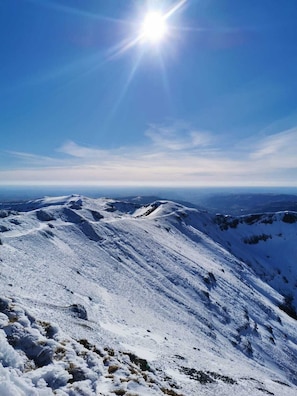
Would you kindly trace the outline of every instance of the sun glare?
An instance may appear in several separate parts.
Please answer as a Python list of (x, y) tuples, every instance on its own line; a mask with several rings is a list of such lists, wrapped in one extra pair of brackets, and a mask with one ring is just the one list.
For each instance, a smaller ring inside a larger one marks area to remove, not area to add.
[(166, 35), (168, 29), (167, 26), (165, 17), (160, 13), (158, 12), (149, 12), (146, 16), (143, 22), (142, 27), (142, 35), (144, 39), (153, 43), (158, 43), (163, 40)]

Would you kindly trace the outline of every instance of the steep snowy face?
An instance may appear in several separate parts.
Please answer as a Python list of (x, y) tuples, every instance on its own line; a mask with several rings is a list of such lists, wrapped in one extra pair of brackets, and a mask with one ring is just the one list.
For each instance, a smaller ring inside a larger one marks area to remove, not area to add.
[[(14, 367), (13, 382), (15, 387), (15, 377), (40, 390), (72, 395), (76, 387), (86, 394), (159, 395), (210, 395), (216, 393), (223, 395), (262, 395), (269, 392), (275, 395), (296, 395), (296, 356), (297, 340), (294, 320), (282, 306), (284, 293), (263, 276), (259, 277), (253, 266), (245, 264), (250, 256), (250, 262), (256, 263), (263, 252), (249, 249), (271, 240), (260, 239), (258, 244), (245, 243), (245, 238), (269, 233), (260, 227), (268, 225), (273, 226), (278, 221), (292, 228), (282, 228), (283, 243), (294, 236), (294, 222), (283, 222), (283, 214), (275, 214), (275, 222), (260, 223), (257, 232), (247, 227), (255, 227), (256, 223), (251, 220), (223, 218), (215, 220), (208, 214), (173, 202), (158, 200), (142, 207), (138, 200), (125, 201), (71, 196), (45, 199), (3, 207), (0, 211), (0, 239), (2, 310), (0, 314), (1, 342), (10, 357), (3, 366)], [(43, 343), (50, 358), (39, 368), (37, 355), (28, 353), (28, 348), (16, 344), (14, 336), (17, 332), (26, 340), (33, 338), (33, 344)], [(62, 356), (57, 354), (64, 336), (67, 340), (67, 352)], [(48, 338), (45, 327), (54, 326), (57, 335)], [(87, 363), (99, 358), (97, 371)], [(80, 366), (84, 374), (71, 371), (72, 366)], [(53, 386), (51, 374), (54, 369), (58, 379)], [(236, 228), (224, 223), (235, 220)], [(9, 324), (14, 315), (16, 325)], [(93, 355), (95, 349), (101, 353)], [(17, 305), (17, 313), (12, 313)]]
[(220, 231), (212, 236), (221, 242), (229, 251), (249, 265), (262, 280), (266, 282), (283, 295), (286, 301), (290, 300), (291, 308), (297, 309), (297, 212), (276, 212), (278, 213), (255, 214), (238, 217), (226, 216), (218, 215), (215, 220)]

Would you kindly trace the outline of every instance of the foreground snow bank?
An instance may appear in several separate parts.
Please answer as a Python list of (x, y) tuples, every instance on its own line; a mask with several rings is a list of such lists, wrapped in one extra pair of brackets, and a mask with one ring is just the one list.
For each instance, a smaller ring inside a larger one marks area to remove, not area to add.
[(0, 395), (11, 396), (17, 396), (78, 395), (107, 395), (111, 394), (122, 395), (161, 395), (165, 394), (178, 395), (175, 391), (167, 387), (165, 383), (157, 379), (146, 360), (139, 358), (131, 352), (120, 352), (108, 347), (101, 349), (91, 344), (85, 339), (74, 340), (61, 332), (55, 325), (37, 320), (26, 311), (22, 306), (11, 299), (1, 298), (0, 304)]

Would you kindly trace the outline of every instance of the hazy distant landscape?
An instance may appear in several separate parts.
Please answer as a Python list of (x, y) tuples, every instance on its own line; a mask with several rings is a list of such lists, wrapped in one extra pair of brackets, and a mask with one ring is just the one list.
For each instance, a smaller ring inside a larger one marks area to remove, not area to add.
[(14, 201), (36, 199), (48, 196), (53, 196), (79, 194), (95, 198), (105, 197), (119, 199), (141, 197), (150, 201), (155, 197), (159, 199), (169, 199), (195, 205), (214, 213), (219, 212), (226, 214), (243, 214), (272, 211), (270, 212), (289, 210), (297, 211), (297, 188), (293, 187), (281, 188), (277, 187), (273, 188), (218, 188), (180, 188), (136, 187), (85, 187), (81, 186), (65, 187), (50, 186), (38, 187), (34, 186), (16, 187), (0, 187), (0, 202), (4, 203)]

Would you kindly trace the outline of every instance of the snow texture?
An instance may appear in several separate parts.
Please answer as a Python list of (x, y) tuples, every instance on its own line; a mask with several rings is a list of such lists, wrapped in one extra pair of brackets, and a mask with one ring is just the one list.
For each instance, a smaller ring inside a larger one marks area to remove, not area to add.
[(48, 197), (34, 201), (15, 203), (0, 210), (0, 280), (1, 284), (0, 307), (0, 396), (42, 395), (171, 395), (175, 396), (218, 395), (222, 396), (297, 395), (297, 379), (296, 291), (297, 285), (297, 214), (293, 212), (264, 213), (235, 217), (210, 214), (172, 202), (159, 200), (142, 206), (141, 200), (90, 199), (82, 196)]

